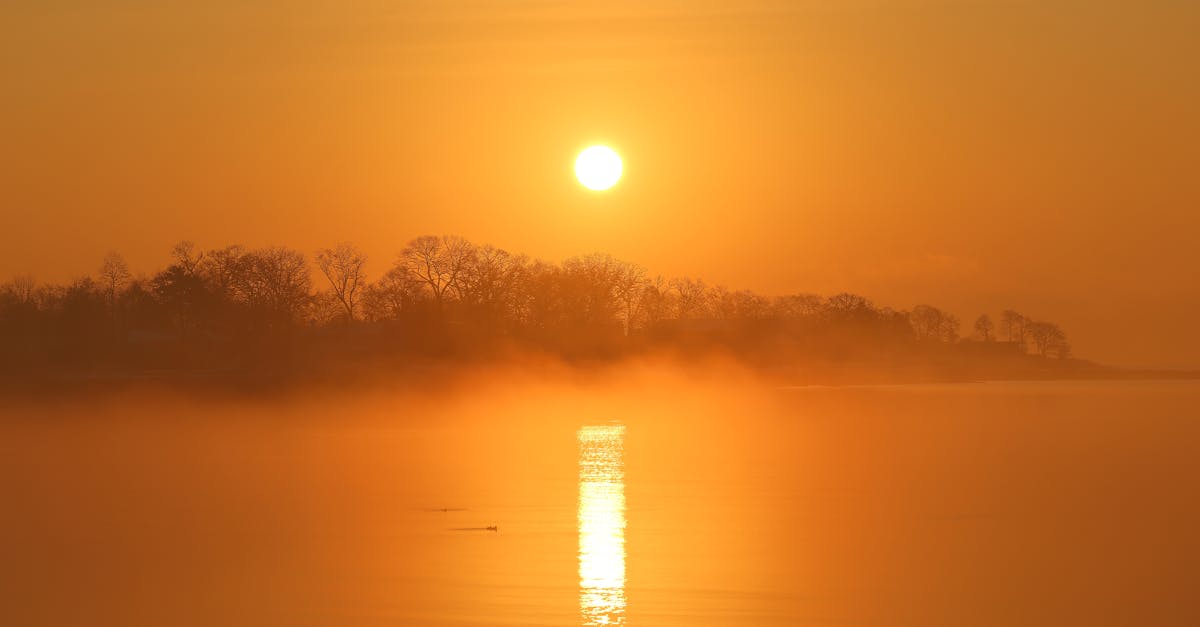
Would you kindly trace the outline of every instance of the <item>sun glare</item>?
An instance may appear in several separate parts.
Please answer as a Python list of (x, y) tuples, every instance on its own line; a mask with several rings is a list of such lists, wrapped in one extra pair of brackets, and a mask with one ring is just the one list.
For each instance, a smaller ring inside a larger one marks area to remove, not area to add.
[(579, 451), (579, 505), (578, 509), (580, 600), (582, 625), (625, 625), (625, 557), (625, 494), (623, 450), (625, 427), (621, 425), (584, 426), (578, 433)]
[(621, 177), (623, 169), (623, 165), (620, 157), (615, 151), (606, 146), (591, 146), (580, 153), (575, 163), (575, 173), (580, 183), (588, 189), (599, 191), (607, 190), (616, 184)]

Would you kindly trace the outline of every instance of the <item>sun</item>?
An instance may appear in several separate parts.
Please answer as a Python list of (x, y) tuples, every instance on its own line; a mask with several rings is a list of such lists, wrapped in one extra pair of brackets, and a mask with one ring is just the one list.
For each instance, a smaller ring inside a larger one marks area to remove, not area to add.
[(582, 151), (577, 158), (575, 164), (575, 173), (580, 183), (587, 188), (596, 191), (606, 190), (615, 185), (622, 176), (623, 166), (621, 158), (614, 150), (606, 146), (597, 145), (589, 147)]

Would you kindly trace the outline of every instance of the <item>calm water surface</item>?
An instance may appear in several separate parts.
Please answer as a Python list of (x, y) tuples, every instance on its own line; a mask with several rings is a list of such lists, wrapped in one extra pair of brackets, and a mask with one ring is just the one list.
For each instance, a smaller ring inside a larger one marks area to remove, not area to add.
[(477, 398), (454, 404), (380, 396), (306, 402), (234, 404), (163, 401), (8, 408), (0, 424), (3, 506), (0, 522), (0, 624), (25, 626), (314, 625), (1198, 625), (1200, 614), (1200, 385), (1194, 382), (988, 384), (820, 389), (724, 389), (719, 385), (478, 391)]

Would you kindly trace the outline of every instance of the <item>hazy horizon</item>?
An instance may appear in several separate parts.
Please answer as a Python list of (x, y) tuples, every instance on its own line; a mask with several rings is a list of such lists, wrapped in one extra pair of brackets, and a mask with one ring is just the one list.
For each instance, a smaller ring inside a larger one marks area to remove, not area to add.
[[(1137, 363), (1109, 361), (1090, 353), (1092, 346), (1084, 345), (1082, 354), (1077, 344), (1074, 356), (1106, 365), (1127, 368), (1178, 368), (1187, 369), (1196, 367), (1200, 362), (1183, 361), (1176, 363)], [(990, 311), (965, 311), (945, 310), (957, 319), (963, 339), (973, 339), (972, 323), (979, 315), (987, 315), (995, 320), (1002, 310), (1013, 310), (1013, 306), (1007, 304)], [(365, 264), (365, 275), (368, 281), (376, 281), (400, 262), (402, 256), (399, 252), (384, 260), (368, 257)], [(171, 255), (164, 255), (157, 265), (149, 268), (130, 267), (131, 279), (150, 283), (154, 276), (169, 266), (171, 262)], [(917, 306), (941, 305), (937, 303), (919, 302), (889, 302), (876, 300), (872, 294), (860, 294), (881, 307), (905, 312)], [(310, 265), (308, 269), (314, 294), (329, 293), (329, 285), (316, 266)], [(747, 286), (722, 284), (708, 281), (706, 277), (684, 273), (681, 277), (697, 279), (711, 289), (746, 290)], [(643, 270), (647, 281), (672, 279), (657, 272), (652, 268), (643, 268), (638, 264), (629, 260), (617, 260), (621, 264), (629, 263)], [(94, 269), (65, 274), (59, 285), (78, 278), (98, 276)], [(228, 243), (210, 248), (195, 246), (195, 253), (202, 257), (209, 251), (216, 251), (233, 244)], [(824, 293), (799, 292), (795, 294), (819, 296), (823, 298), (848, 291), (843, 289)], [(26, 272), (26, 278), (32, 278), (40, 285), (51, 285), (56, 284)], [(1036, 310), (1022, 312), (1031, 314), (1030, 321), (1043, 319)], [(310, 262), (318, 251), (300, 251)], [(792, 295), (777, 293), (763, 293), (768, 299)], [(546, 261), (554, 266), (563, 260), (546, 260), (534, 257), (533, 261), (539, 262)], [(508, 250), (513, 255), (525, 255), (524, 251)], [(1071, 339), (1075, 337), (1074, 329), (1068, 329)], [(476, 244), (489, 247), (494, 244), (485, 242)], [(196, 244), (190, 240), (182, 240), (190, 245)], [(603, 255), (609, 254), (602, 251), (591, 251)], [(505, 250), (501, 245), (496, 247)]]

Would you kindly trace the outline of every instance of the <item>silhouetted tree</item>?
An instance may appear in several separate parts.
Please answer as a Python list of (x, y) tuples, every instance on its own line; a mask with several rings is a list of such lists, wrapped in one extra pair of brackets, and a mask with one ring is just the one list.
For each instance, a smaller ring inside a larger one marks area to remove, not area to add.
[(6, 284), (0, 288), (0, 292), (11, 298), (15, 302), (24, 305), (30, 305), (35, 303), (37, 291), (37, 283), (32, 275), (24, 274), (16, 276)]
[(366, 288), (362, 301), (364, 313), (367, 320), (374, 321), (396, 320), (423, 298), (422, 289), (423, 285), (414, 278), (402, 267), (393, 267), (376, 282)]
[(1016, 343), (1024, 348), (1026, 344), (1027, 330), (1027, 325), (1028, 321), (1024, 315), (1012, 310), (1006, 310), (1002, 312), (1000, 324), (1002, 330), (1005, 334), (1007, 341)]
[(563, 262), (559, 288), (564, 317), (569, 324), (577, 324), (589, 327), (605, 327), (616, 321), (618, 308), (617, 296), (618, 288), (618, 279), (625, 271), (622, 264), (607, 254), (596, 253), (567, 259)]
[(188, 264), (174, 263), (151, 279), (149, 287), (159, 303), (163, 306), (176, 331), (183, 334), (189, 334), (200, 325), (200, 319), (216, 306), (216, 298), (209, 285), (197, 271), (198, 267)]
[(674, 291), (676, 310), (676, 318), (681, 320), (692, 318), (703, 318), (707, 316), (705, 305), (707, 288), (703, 281), (686, 277), (670, 279), (668, 286)]
[(624, 330), (624, 334), (628, 336), (635, 323), (641, 316), (647, 282), (644, 269), (635, 264), (624, 262), (617, 262), (614, 268), (613, 279), (613, 285), (617, 302), (620, 309), (620, 316)]
[(110, 315), (111, 309), (107, 294), (110, 287), (98, 285), (91, 277), (83, 277), (55, 290), (51, 296), (53, 339), (52, 349), (68, 357), (85, 363), (93, 358), (100, 346), (106, 342), (112, 331)]
[(45, 299), (32, 276), (28, 275), (19, 275), (0, 287), (0, 369), (21, 365), (27, 366), (38, 356), (33, 354), (40, 345), (45, 324), (41, 309)]
[(670, 318), (672, 306), (668, 284), (660, 275), (651, 280), (645, 280), (640, 287), (641, 293), (639, 300), (638, 314), (639, 326), (644, 329), (651, 329), (659, 325), (662, 321)]
[(326, 248), (319, 251), (316, 257), (316, 265), (329, 282), (333, 295), (344, 310), (346, 321), (353, 322), (356, 318), (356, 313), (361, 295), (366, 283), (364, 268), (368, 257), (350, 243), (343, 242), (332, 248)]
[(928, 340), (954, 343), (958, 338), (959, 321), (956, 317), (937, 308), (927, 305), (917, 305), (912, 311), (909, 317), (915, 337), (919, 340)]
[(975, 336), (982, 341), (987, 342), (991, 342), (994, 338), (994, 324), (988, 314), (983, 314), (978, 317), (973, 325)]
[[(20, 277), (0, 286), (0, 366), (55, 362), (83, 368), (98, 364), (224, 364), (245, 357), (248, 363), (283, 352), (295, 342), (316, 342), (321, 351), (339, 349), (319, 338), (336, 337), (356, 354), (382, 349), (364, 343), (392, 337), (376, 345), (400, 350), (465, 351), (498, 337), (572, 355), (599, 355), (677, 340), (682, 347), (715, 346), (774, 361), (788, 358), (903, 363), (905, 351), (927, 358), (932, 351), (914, 350), (917, 342), (956, 343), (960, 327), (956, 317), (931, 305), (919, 305), (908, 312), (879, 307), (863, 296), (843, 292), (825, 299), (808, 293), (768, 299), (751, 291), (708, 286), (697, 278), (647, 279), (644, 269), (602, 253), (572, 257), (559, 264), (531, 260), (491, 246), (477, 246), (459, 237), (416, 238), (403, 249), (396, 263), (373, 284), (365, 280), (365, 256), (350, 243), (319, 250), (315, 262), (331, 289), (313, 293), (312, 270), (301, 252), (282, 247), (247, 249), (237, 245), (203, 252), (186, 240), (173, 248), (169, 265), (148, 279), (134, 278), (118, 254), (106, 256), (96, 280), (85, 278), (63, 285), (38, 286), (31, 277)], [(1010, 309), (1000, 318), (1003, 335), (1024, 348), (1027, 338), (1038, 355), (1066, 359), (1071, 353), (1065, 334), (1056, 324), (1034, 321)], [(356, 318), (369, 322), (352, 333), (312, 333), (294, 322), (316, 327)], [(995, 329), (986, 313), (973, 326), (975, 337), (991, 342)], [(948, 359), (959, 351), (938, 349), (938, 360)], [(274, 328), (292, 329), (284, 334), (263, 333)], [(210, 355), (195, 362), (188, 355)], [(964, 355), (985, 356), (989, 350)]]
[(447, 297), (462, 289), (463, 274), (475, 253), (475, 247), (465, 239), (455, 236), (422, 236), (411, 241), (401, 252), (397, 264), (403, 267), (420, 282), (427, 286), (433, 298), (436, 307), (440, 312)]
[(198, 250), (193, 242), (184, 239), (172, 248), (171, 255), (174, 260), (174, 265), (178, 266), (184, 273), (193, 275), (198, 273), (204, 258), (204, 253)]
[(561, 289), (561, 271), (558, 267), (539, 260), (529, 265), (525, 273), (525, 281), (517, 293), (515, 307), (517, 321), (529, 328), (544, 332), (559, 326), (563, 323)]
[(249, 262), (245, 249), (239, 245), (231, 245), (222, 249), (209, 251), (199, 263), (199, 270), (213, 291), (223, 299), (230, 300), (249, 301), (249, 296), (244, 290), (249, 284)]
[(714, 318), (728, 320), (737, 318), (736, 306), (734, 300), (733, 293), (721, 284), (707, 289), (705, 295), (706, 308)]
[(838, 323), (853, 322), (869, 322), (878, 318), (878, 313), (871, 301), (862, 296), (850, 293), (838, 293), (825, 300), (821, 315), (826, 321)]
[(314, 326), (326, 326), (334, 324), (347, 322), (347, 313), (341, 299), (332, 291), (322, 291), (311, 295), (303, 311), (304, 321), (308, 324)]
[(515, 256), (492, 246), (475, 247), (475, 252), (466, 259), (466, 265), (460, 279), (458, 293), (463, 304), (471, 315), (483, 321), (491, 327), (506, 319), (513, 320), (517, 317), (520, 284), (525, 280), (528, 262), (524, 256)]
[(735, 310), (740, 318), (747, 319), (763, 319), (771, 316), (771, 300), (750, 290), (739, 290), (733, 294)]
[(716, 318), (728, 320), (750, 320), (764, 318), (771, 314), (771, 304), (769, 300), (749, 290), (730, 291), (723, 286), (718, 286), (709, 290), (707, 295), (708, 309)]
[(1036, 352), (1043, 357), (1050, 356), (1065, 358), (1069, 356), (1070, 350), (1065, 334), (1057, 324), (1038, 321), (1033, 321), (1027, 323), (1028, 333), (1033, 343)]
[(776, 298), (772, 305), (776, 316), (786, 319), (799, 319), (817, 316), (822, 310), (824, 303), (820, 296), (812, 294), (795, 294)]
[(115, 252), (110, 252), (104, 258), (99, 270), (99, 275), (101, 283), (104, 287), (106, 297), (111, 308), (115, 308), (118, 293), (127, 284), (131, 277), (127, 263), (121, 255)]
[(273, 323), (290, 324), (298, 319), (310, 298), (311, 280), (309, 268), (302, 253), (283, 247), (268, 247), (247, 252), (243, 258), (245, 271), (238, 277), (240, 285), (239, 290), (246, 302), (253, 310), (263, 313)]

